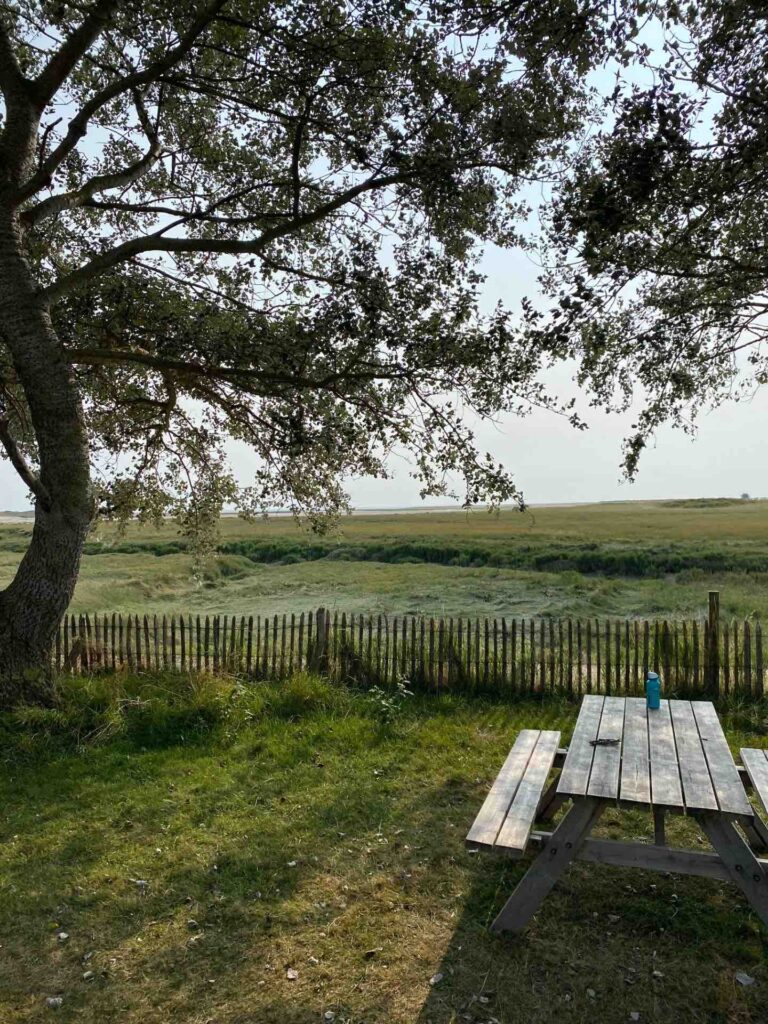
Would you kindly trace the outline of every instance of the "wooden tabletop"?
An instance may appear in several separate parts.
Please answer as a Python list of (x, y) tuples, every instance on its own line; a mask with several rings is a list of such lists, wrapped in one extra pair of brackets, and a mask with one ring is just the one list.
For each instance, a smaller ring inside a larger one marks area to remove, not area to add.
[[(713, 704), (707, 701), (662, 700), (658, 710), (648, 709), (645, 699), (587, 695), (583, 699), (578, 719), (559, 780), (558, 793), (573, 797), (586, 796), (654, 806), (675, 811), (718, 811), (729, 817), (754, 815)], [(617, 742), (593, 745), (593, 740), (611, 740)]]

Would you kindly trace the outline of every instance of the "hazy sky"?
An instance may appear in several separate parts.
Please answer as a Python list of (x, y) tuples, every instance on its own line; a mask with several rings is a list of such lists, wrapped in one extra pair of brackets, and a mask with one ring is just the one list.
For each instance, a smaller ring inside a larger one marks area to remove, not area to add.
[[(506, 417), (497, 424), (476, 424), (476, 434), (482, 447), (493, 452), (514, 474), (529, 503), (737, 495), (745, 491), (756, 497), (768, 495), (764, 438), (768, 432), (768, 389), (762, 388), (749, 403), (730, 404), (700, 417), (698, 436), (694, 439), (670, 428), (661, 428), (655, 446), (644, 453), (637, 482), (631, 485), (620, 478), (621, 442), (631, 423), (632, 416), (611, 416), (583, 407), (581, 411), (591, 429), (578, 432), (557, 415), (537, 410), (526, 418)], [(524, 293), (535, 293), (537, 269), (526, 254), (489, 249), (484, 256), (484, 269), (488, 276), (483, 303), (490, 307), (499, 299), (514, 307)], [(418, 484), (409, 477), (409, 467), (403, 458), (392, 459), (393, 480), (355, 479), (347, 486), (356, 507), (395, 507), (419, 504)], [(6, 461), (0, 464), (0, 510), (30, 507), (25, 488)], [(547, 379), (561, 394), (573, 394), (572, 368), (561, 367)], [(233, 465), (245, 482), (254, 463), (245, 448), (233, 448)]]

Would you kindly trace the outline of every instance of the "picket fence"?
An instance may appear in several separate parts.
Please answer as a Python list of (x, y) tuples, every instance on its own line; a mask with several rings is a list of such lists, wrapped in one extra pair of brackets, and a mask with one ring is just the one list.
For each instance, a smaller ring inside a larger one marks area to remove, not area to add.
[(759, 622), (720, 623), (718, 594), (711, 593), (708, 617), (702, 621), (583, 619), (431, 618), (411, 615), (388, 617), (317, 611), (261, 617), (103, 614), (65, 617), (56, 640), (55, 659), (58, 670), (73, 672), (172, 670), (235, 674), (256, 679), (281, 679), (306, 668), (334, 679), (388, 685), (404, 679), (415, 689), (491, 691), (520, 694), (558, 692), (574, 695), (591, 692), (641, 694), (648, 669), (660, 672), (667, 692), (763, 697), (765, 680), (762, 628)]

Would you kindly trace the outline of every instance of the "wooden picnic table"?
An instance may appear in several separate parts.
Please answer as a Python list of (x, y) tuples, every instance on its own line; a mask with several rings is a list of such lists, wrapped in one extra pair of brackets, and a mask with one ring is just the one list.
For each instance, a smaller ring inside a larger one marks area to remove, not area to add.
[[(743, 750), (744, 769), (736, 766), (713, 704), (707, 701), (663, 700), (659, 709), (648, 709), (645, 699), (587, 695), (583, 699), (569, 749), (559, 749), (559, 732), (524, 730), (520, 733), (467, 838), (468, 846), (518, 857), (535, 848), (539, 853), (492, 925), (493, 930), (520, 930), (530, 919), (558, 879), (574, 859), (735, 881), (764, 924), (768, 925), (768, 860), (760, 859), (751, 848), (768, 849), (768, 829), (752, 807), (743, 782), (746, 772), (765, 802), (762, 780), (768, 767), (768, 752)], [(654, 844), (591, 838), (590, 833), (607, 806), (646, 808), (654, 814)], [(708, 838), (714, 852), (678, 849), (666, 846), (665, 817), (668, 813), (692, 815)], [(553, 832), (533, 830), (534, 821), (548, 821), (566, 800), (572, 804)], [(553, 767), (560, 774), (545, 788)]]

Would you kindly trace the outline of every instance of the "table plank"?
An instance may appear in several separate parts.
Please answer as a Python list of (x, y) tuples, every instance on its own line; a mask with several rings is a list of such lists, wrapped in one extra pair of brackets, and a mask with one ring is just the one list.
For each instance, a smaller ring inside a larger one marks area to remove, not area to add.
[(466, 840), (467, 844), (493, 847), (497, 837), (540, 735), (540, 730), (523, 729), (519, 733), (474, 822)]
[(721, 812), (728, 815), (747, 815), (751, 817), (753, 812), (742, 783), (716, 711), (712, 703), (707, 701), (695, 701), (691, 703), (707, 763), (712, 784)]
[(594, 747), (594, 754), (587, 793), (589, 796), (610, 799), (618, 799), (619, 791), (619, 782), (625, 709), (625, 698), (617, 697), (605, 697), (597, 739), (618, 740), (615, 745)]
[(673, 728), (668, 700), (662, 698), (659, 709), (647, 709), (647, 718), (649, 733), (649, 748), (652, 802), (654, 806), (665, 807), (678, 811), (684, 811), (684, 801)]
[(626, 698), (621, 768), (620, 791), (620, 800), (651, 804), (651, 782), (649, 752), (648, 719), (646, 700), (642, 698)]
[(525, 851), (547, 778), (552, 768), (560, 739), (560, 732), (547, 731), (541, 733), (503, 824), (496, 840), (496, 846)]
[(742, 761), (755, 790), (764, 808), (768, 813), (768, 751), (754, 748), (742, 748), (740, 752)]
[(706, 759), (691, 703), (682, 699), (669, 701), (681, 780), (686, 807), (695, 810), (718, 810), (718, 804), (712, 784)]
[(594, 749), (589, 742), (597, 737), (605, 697), (598, 695), (586, 695), (583, 699), (577, 721), (558, 784), (558, 793), (577, 796), (586, 794), (591, 771)]

